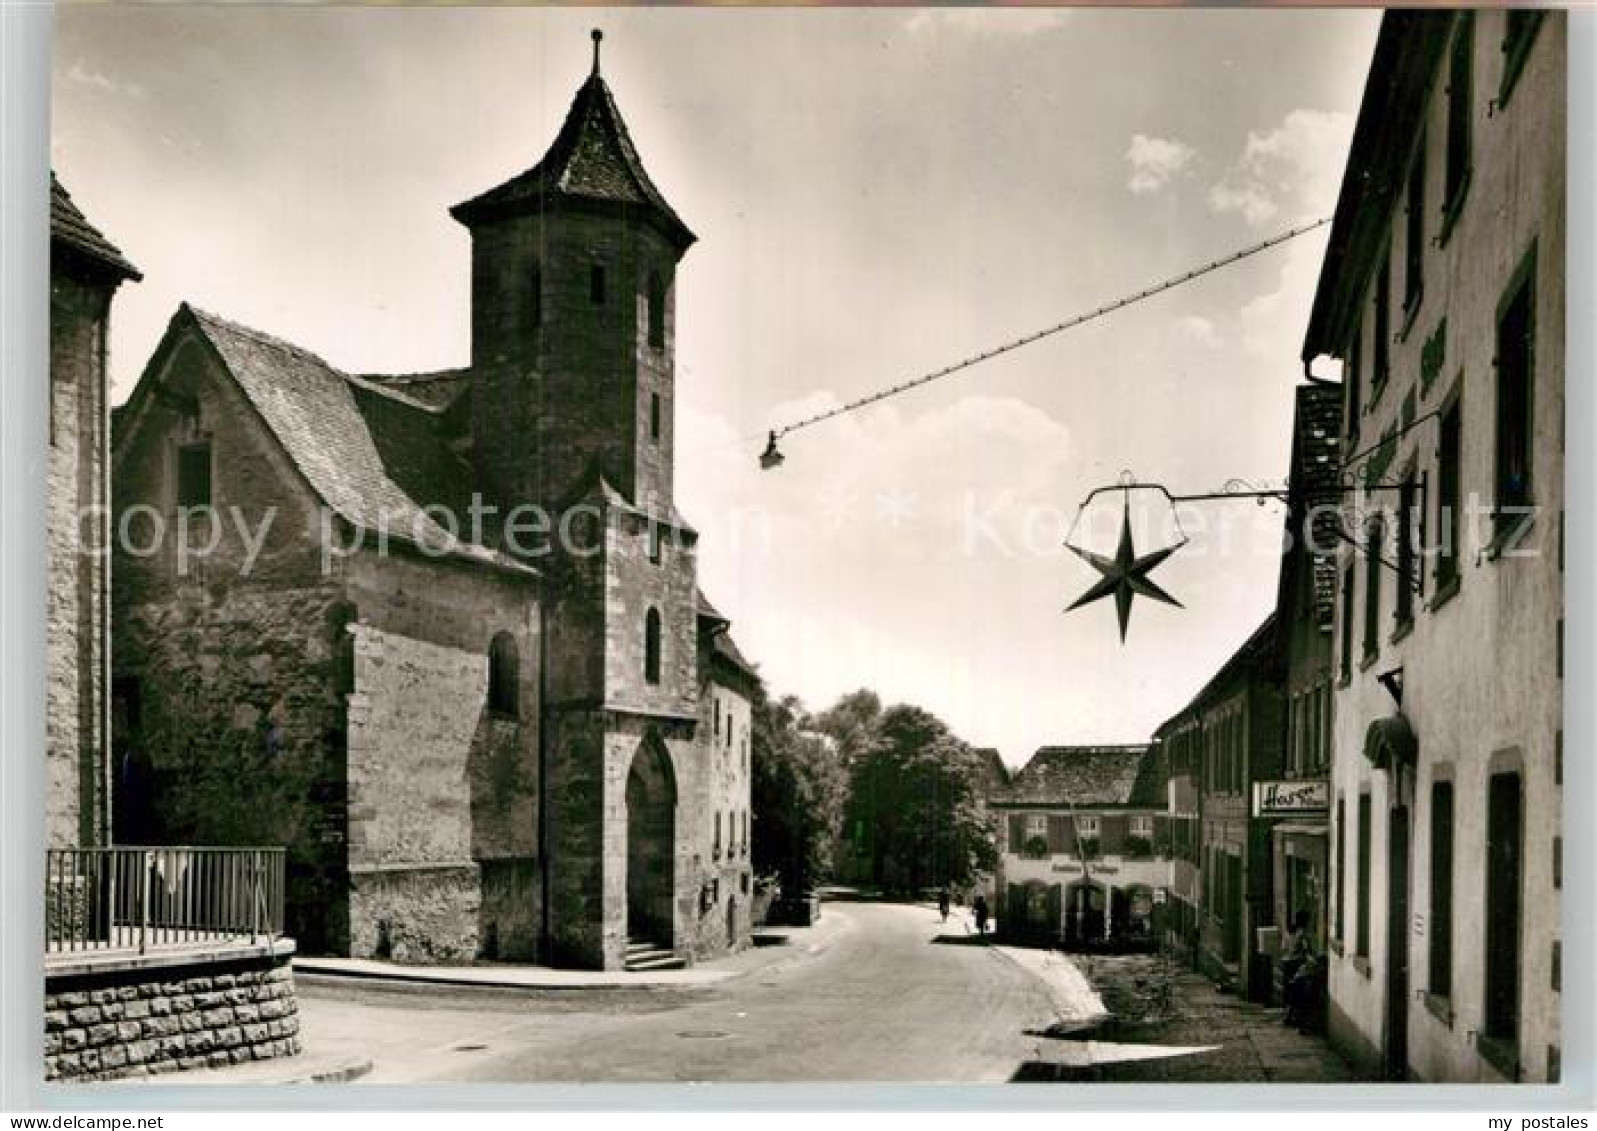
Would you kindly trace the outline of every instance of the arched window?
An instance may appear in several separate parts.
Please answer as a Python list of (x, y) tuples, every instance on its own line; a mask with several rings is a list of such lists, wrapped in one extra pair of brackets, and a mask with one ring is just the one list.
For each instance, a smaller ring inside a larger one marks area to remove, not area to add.
[(519, 715), (518, 673), (518, 655), (515, 640), (508, 632), (501, 632), (494, 637), (491, 643), (489, 653), (488, 694), (488, 709), (494, 714), (514, 717)]
[(651, 272), (648, 280), (647, 311), (648, 343), (651, 348), (663, 349), (665, 345), (665, 320), (666, 290), (665, 283), (659, 271)]
[(651, 608), (646, 615), (645, 628), (645, 647), (644, 664), (646, 681), (651, 684), (660, 683), (661, 661), (661, 619), (658, 611)]

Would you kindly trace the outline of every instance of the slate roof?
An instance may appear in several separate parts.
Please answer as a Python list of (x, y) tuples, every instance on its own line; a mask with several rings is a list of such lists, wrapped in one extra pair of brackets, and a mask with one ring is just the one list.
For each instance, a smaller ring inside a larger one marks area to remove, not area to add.
[[(1339, 437), (1342, 407), (1342, 385), (1330, 383), (1315, 383), (1297, 387), (1294, 420), (1294, 438), (1290, 481), (1294, 497), (1310, 505), (1336, 502), (1341, 456)], [(1313, 554), (1316, 621), (1324, 628), (1332, 623), (1337, 577), (1334, 552)], [(1329, 549), (1338, 545), (1339, 518), (1337, 510), (1323, 506), (1314, 513), (1312, 528), (1314, 546)]]
[(60, 244), (106, 269), (116, 276), (136, 281), (142, 279), (142, 275), (102, 233), (89, 222), (52, 171), (51, 176), (51, 242)]
[[(384, 530), (395, 540), (439, 547), (449, 544), (448, 533), (421, 509), (433, 503), (463, 509), (471, 494), (470, 467), (447, 448), (438, 411), (368, 380), (344, 374), (306, 349), (184, 304), (174, 319), (174, 325), (187, 319), (208, 342), (254, 408), (324, 504), (356, 527), (372, 532)], [(448, 556), (531, 574), (537, 571), (513, 558), (461, 537), (455, 541)]]
[(518, 215), (559, 203), (592, 204), (636, 212), (657, 225), (679, 248), (686, 249), (696, 238), (649, 179), (610, 91), (596, 68), (578, 91), (554, 142), (538, 164), (493, 189), (450, 208), (451, 215), (468, 226), (497, 216)]
[(470, 368), (458, 368), (438, 371), (404, 374), (357, 374), (355, 379), (379, 385), (392, 392), (415, 400), (431, 408), (442, 409), (449, 407), (470, 385)]
[(1147, 744), (1131, 745), (1057, 746), (1041, 747), (1013, 777), (1006, 788), (995, 790), (989, 797), (994, 804), (1088, 807), (1163, 807), (1158, 753)]
[(701, 590), (696, 593), (697, 603), (697, 617), (708, 626), (703, 630), (709, 633), (713, 655), (757, 682), (760, 678), (757, 669), (742, 653), (729, 631), (731, 621), (718, 611)]

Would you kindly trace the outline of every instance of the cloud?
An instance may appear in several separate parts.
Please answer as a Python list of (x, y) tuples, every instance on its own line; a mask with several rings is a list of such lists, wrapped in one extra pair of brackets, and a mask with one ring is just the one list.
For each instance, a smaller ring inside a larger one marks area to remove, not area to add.
[(1353, 123), (1352, 114), (1295, 108), (1273, 130), (1249, 131), (1239, 158), (1209, 191), (1207, 199), (1212, 212), (1240, 214), (1250, 226), (1259, 226), (1286, 212), (1296, 217), (1323, 216), (1334, 206)]
[(1140, 195), (1156, 192), (1191, 162), (1196, 152), (1194, 148), (1177, 140), (1149, 136), (1138, 133), (1134, 135), (1125, 156), (1130, 168), (1128, 186), (1132, 193)]
[(1205, 347), (1213, 349), (1219, 348), (1223, 342), (1212, 321), (1201, 316), (1188, 314), (1178, 319), (1176, 323), (1176, 329), (1182, 336)]
[(65, 76), (68, 81), (82, 86), (91, 87), (113, 94), (124, 95), (142, 100), (146, 97), (145, 88), (135, 83), (126, 83), (117, 81), (104, 73), (90, 68), (80, 61), (74, 61), (68, 69)]
[(1328, 237), (1323, 230), (1292, 242), (1286, 251), (1287, 259), (1278, 272), (1276, 289), (1257, 296), (1242, 306), (1239, 312), (1240, 336), (1244, 350), (1254, 356), (1264, 358), (1285, 358), (1297, 356), (1306, 322), (1316, 289), (1320, 267)]

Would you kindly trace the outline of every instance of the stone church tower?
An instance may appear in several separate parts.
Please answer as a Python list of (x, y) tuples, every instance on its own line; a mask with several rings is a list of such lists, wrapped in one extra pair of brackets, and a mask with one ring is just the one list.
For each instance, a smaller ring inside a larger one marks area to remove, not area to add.
[(696, 735), (701, 706), (700, 652), (719, 618), (701, 611), (696, 568), (697, 536), (678, 515), (673, 502), (673, 292), (678, 261), (696, 238), (649, 180), (600, 69), (597, 30), (592, 68), (549, 151), (535, 167), (450, 211), (472, 234), (472, 455), (479, 481), (501, 508), (533, 507), (551, 523), (554, 553), (535, 562), (545, 576), (544, 850), (548, 864), (545, 933), (553, 960), (613, 968), (645, 948), (691, 951), (706, 906), (721, 906), (720, 839), (701, 847), (693, 830), (710, 827), (711, 744)]

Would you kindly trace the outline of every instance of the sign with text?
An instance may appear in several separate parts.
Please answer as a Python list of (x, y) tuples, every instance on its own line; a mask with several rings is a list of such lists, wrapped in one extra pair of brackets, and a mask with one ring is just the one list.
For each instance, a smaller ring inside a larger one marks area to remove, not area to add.
[(1329, 805), (1329, 782), (1323, 779), (1313, 780), (1255, 782), (1253, 788), (1253, 816), (1258, 817), (1286, 816), (1327, 812)]

